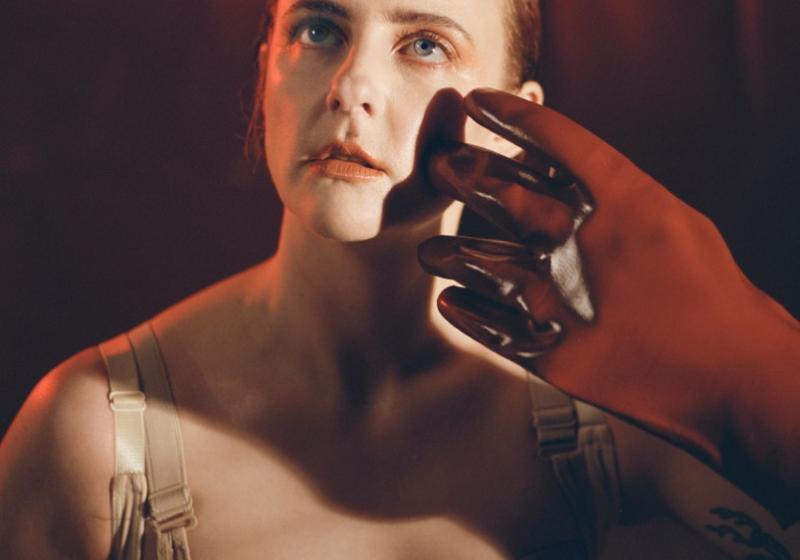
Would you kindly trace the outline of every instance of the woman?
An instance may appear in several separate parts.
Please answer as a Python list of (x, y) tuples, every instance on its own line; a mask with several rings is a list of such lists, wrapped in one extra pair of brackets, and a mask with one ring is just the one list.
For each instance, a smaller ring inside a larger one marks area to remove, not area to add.
[[(505, 32), (509, 15), (525, 2), (352, 0), (328, 2), (280, 0), (273, 5), (268, 37), (259, 53), (266, 162), (285, 209), (278, 251), (270, 260), (211, 287), (158, 315), (149, 323), (155, 338), (137, 330), (138, 343), (159, 350), (178, 409), (192, 511), (200, 523), (187, 534), (194, 558), (332, 557), (567, 557), (588, 553), (595, 526), (587, 526), (579, 499), (554, 469), (529, 429), (531, 410), (528, 374), (480, 350), (430, 318), (430, 298), (438, 289), (417, 263), (417, 245), (435, 235), (453, 230), (459, 208), (424, 179), (421, 155), (444, 138), (459, 140), (464, 117), (450, 88), (463, 95), (477, 87), (503, 88), (531, 101), (542, 101), (537, 83), (519, 79), (525, 66)], [(115, 475), (113, 414), (126, 412), (122, 399), (109, 410), (107, 365), (115, 350), (106, 346), (106, 363), (97, 348), (88, 349), (50, 372), (28, 399), (3, 445), (0, 502), (15, 505), (16, 513), (0, 530), (13, 556), (103, 558), (138, 540), (139, 524), (116, 524), (112, 540), (108, 479), (128, 483)], [(766, 527), (770, 522), (760, 509), (666, 445), (609, 417), (617, 444), (617, 458), (625, 496), (657, 487), (665, 502), (701, 529), (711, 516), (702, 501), (688, 505), (669, 498), (672, 481), (659, 467), (678, 465), (703, 480)], [(468, 121), (462, 139), (511, 157), (519, 150), (500, 134)], [(613, 456), (605, 480), (611, 490), (598, 512), (615, 512)], [(192, 522), (187, 514), (174, 525), (154, 528), (175, 535), (181, 551), (180, 530)], [(112, 489), (118, 501), (135, 493), (135, 481)], [(629, 518), (637, 518), (637, 500), (627, 500)], [(158, 408), (160, 398), (149, 393), (148, 408)], [(149, 529), (149, 544), (164, 542)]]

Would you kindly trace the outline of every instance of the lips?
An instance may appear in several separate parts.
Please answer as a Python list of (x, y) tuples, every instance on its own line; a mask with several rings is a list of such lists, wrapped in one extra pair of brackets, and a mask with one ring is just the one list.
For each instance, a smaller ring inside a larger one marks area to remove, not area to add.
[(321, 175), (336, 178), (358, 180), (369, 180), (385, 175), (382, 164), (357, 144), (349, 141), (336, 141), (327, 145), (308, 160), (309, 167)]
[(331, 178), (356, 181), (371, 180), (385, 176), (382, 171), (368, 167), (352, 161), (345, 161), (333, 158), (323, 160), (319, 160), (311, 162), (309, 167), (317, 174)]

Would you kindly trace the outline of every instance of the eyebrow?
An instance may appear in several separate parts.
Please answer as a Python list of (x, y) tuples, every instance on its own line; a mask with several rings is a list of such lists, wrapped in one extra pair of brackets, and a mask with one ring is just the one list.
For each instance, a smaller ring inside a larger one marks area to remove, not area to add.
[(350, 20), (351, 16), (350, 12), (344, 7), (337, 3), (329, 0), (297, 0), (286, 12), (287, 15), (303, 10), (328, 14), (337, 16), (343, 19)]
[[(449, 17), (439, 14), (403, 9), (398, 9), (391, 12), (386, 18), (389, 23), (398, 24), (424, 24), (442, 27), (455, 30), (464, 36), (473, 45), (475, 40), (461, 25)], [(352, 19), (352, 15), (345, 7), (338, 3), (330, 0), (298, 0), (287, 10), (286, 15), (303, 10), (322, 13), (335, 16), (348, 21)]]
[(410, 10), (399, 9), (390, 13), (387, 19), (390, 23), (401, 24), (424, 24), (452, 29), (460, 33), (472, 44), (475, 44), (472, 36), (458, 23), (452, 19), (443, 15), (425, 12), (421, 12)]

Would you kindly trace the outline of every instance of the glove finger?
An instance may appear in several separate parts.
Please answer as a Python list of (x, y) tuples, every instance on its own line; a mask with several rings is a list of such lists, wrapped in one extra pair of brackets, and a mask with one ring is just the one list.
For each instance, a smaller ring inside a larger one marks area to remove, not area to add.
[(478, 123), (519, 146), (529, 154), (534, 154), (548, 166), (548, 174), (568, 182), (570, 174), (577, 178), (576, 185), (583, 185), (589, 201), (596, 200), (600, 203), (617, 201), (648, 182), (640, 179), (647, 176), (627, 158), (600, 138), (567, 117), (553, 110), (504, 92), (487, 88), (479, 88), (469, 93), (464, 100), (464, 108), (469, 116)]
[(418, 257), (424, 269), (429, 273), (454, 280), (484, 297), (504, 306), (513, 307), (530, 315), (537, 325), (535, 310), (540, 316), (555, 317), (559, 307), (559, 295), (549, 280), (550, 264), (547, 252), (532, 250), (526, 246), (511, 242), (461, 236), (438, 236), (425, 241), (418, 247)]
[(563, 185), (540, 175), (520, 163), (484, 149), (456, 142), (448, 142), (440, 145), (430, 156), (427, 169), (430, 182), (438, 189), (446, 194), (463, 202), (477, 213), (514, 237), (523, 241), (540, 243), (544, 239), (549, 239), (553, 245), (564, 241), (576, 228), (587, 212), (588, 204), (573, 184)]
[(536, 358), (555, 347), (561, 339), (561, 328), (558, 323), (550, 321), (538, 327), (534, 326), (528, 315), (516, 309), (500, 305), (465, 288), (451, 287), (443, 291), (437, 299), (437, 306), (444, 317), (454, 326), (472, 338), (490, 349), (528, 369), (534, 369)]

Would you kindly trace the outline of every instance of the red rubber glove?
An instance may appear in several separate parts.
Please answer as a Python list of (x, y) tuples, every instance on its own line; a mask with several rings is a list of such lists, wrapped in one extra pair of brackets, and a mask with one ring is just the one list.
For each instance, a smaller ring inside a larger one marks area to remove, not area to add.
[[(456, 280), (467, 288), (447, 288), (437, 300), (441, 313), (460, 330), (574, 396), (612, 412), (687, 449), (754, 496), (784, 521), (797, 519), (800, 471), (800, 438), (799, 323), (746, 279), (711, 221), (681, 201), (609, 145), (564, 116), (510, 94), (481, 88), (466, 96), (463, 109), (474, 120), (524, 149), (516, 161), (457, 141), (438, 146), (429, 157), (427, 170), (431, 183), (442, 192), (461, 201), (509, 233), (515, 241), (439, 236), (420, 244), (419, 258), (427, 272)], [(763, 400), (752, 395), (764, 382), (770, 386)]]

